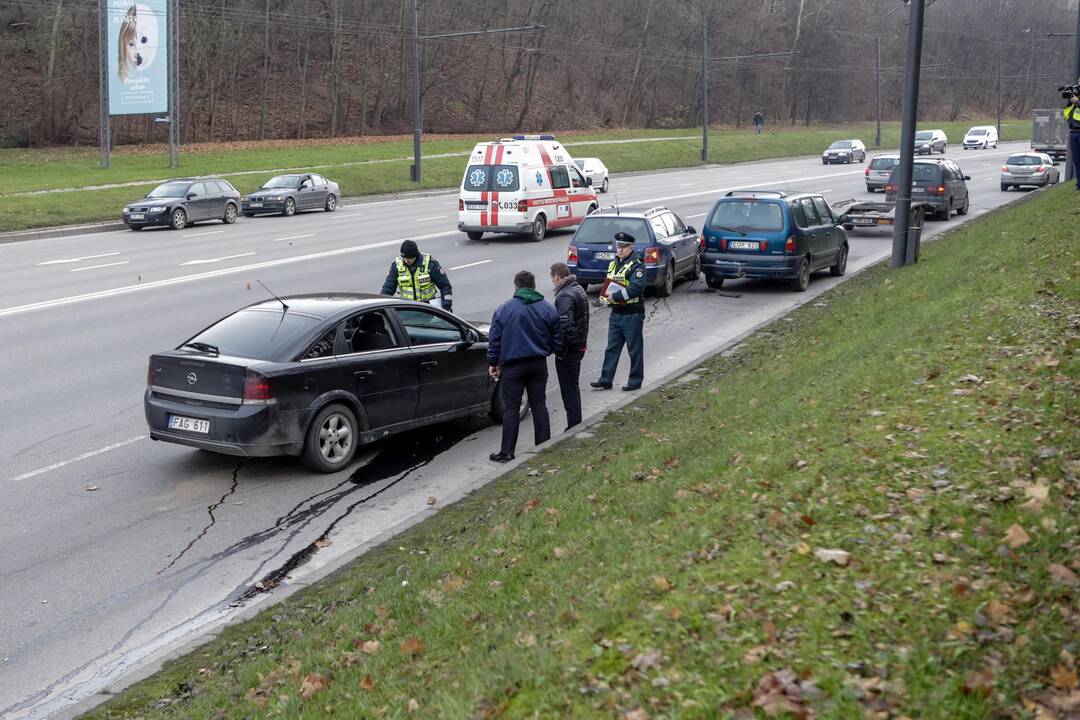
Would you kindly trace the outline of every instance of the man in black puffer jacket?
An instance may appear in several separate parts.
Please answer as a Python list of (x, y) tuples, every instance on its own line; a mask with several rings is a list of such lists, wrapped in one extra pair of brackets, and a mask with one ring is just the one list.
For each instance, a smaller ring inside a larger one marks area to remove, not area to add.
[(568, 429), (580, 423), (582, 418), (579, 384), (580, 368), (586, 348), (589, 329), (589, 303), (585, 292), (565, 263), (556, 263), (551, 266), (551, 279), (555, 292), (555, 307), (559, 314), (562, 344), (556, 351), (555, 366), (560, 386), (560, 391), (567, 417)]

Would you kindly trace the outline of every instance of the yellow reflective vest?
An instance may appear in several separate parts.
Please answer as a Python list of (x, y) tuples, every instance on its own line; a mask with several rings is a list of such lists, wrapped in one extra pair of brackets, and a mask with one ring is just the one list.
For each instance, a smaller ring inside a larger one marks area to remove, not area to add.
[[(632, 260), (624, 263), (618, 268), (618, 260), (614, 260), (610, 262), (606, 277), (613, 282), (617, 282), (624, 287), (628, 287), (631, 283), (629, 276), (630, 271), (640, 267), (640, 262)], [(641, 297), (637, 296), (624, 301), (613, 301), (614, 304), (625, 305), (632, 305), (641, 302)]]
[(401, 298), (406, 299), (427, 302), (435, 298), (438, 290), (432, 281), (429, 269), (431, 258), (430, 254), (422, 254), (419, 262), (414, 265), (415, 272), (400, 258), (396, 258), (398, 294)]

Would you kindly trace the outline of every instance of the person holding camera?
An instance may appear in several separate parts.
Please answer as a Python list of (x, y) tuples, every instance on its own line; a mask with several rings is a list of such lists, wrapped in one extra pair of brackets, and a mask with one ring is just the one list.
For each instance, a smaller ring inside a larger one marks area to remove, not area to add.
[(1063, 95), (1068, 99), (1069, 103), (1064, 109), (1064, 116), (1067, 122), (1069, 131), (1068, 145), (1074, 172), (1074, 177), (1076, 184), (1075, 190), (1080, 192), (1080, 84), (1068, 87)]

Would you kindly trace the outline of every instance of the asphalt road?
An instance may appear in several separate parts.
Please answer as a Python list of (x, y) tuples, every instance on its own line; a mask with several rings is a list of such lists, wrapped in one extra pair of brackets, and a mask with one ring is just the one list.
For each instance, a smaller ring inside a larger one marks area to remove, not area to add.
[[(454, 423), (375, 444), (351, 470), (328, 476), (311, 475), (292, 459), (241, 461), (148, 440), (141, 406), (148, 354), (174, 345), (234, 309), (264, 297), (256, 278), (280, 294), (320, 291), (377, 291), (402, 238), (411, 237), (440, 260), (453, 279), (457, 314), (484, 321), (512, 292), (512, 275), (523, 268), (546, 280), (549, 263), (564, 259), (571, 232), (555, 233), (539, 244), (499, 236), (472, 243), (456, 230), (456, 193), (345, 206), (336, 213), (242, 219), (235, 225), (207, 224), (174, 231), (113, 232), (0, 245), (0, 548), (0, 717), (45, 717), (106, 688), (141, 662), (231, 617), (257, 581), (269, 577), (296, 585), (349, 552), (431, 512), (429, 495), (442, 505), (488, 480), (494, 471), (486, 455), (498, 447), (497, 430), (480, 421)], [(646, 385), (762, 323), (810, 300), (839, 280), (817, 273), (807, 294), (768, 282), (730, 281), (719, 294), (699, 283), (678, 285), (671, 299), (649, 299), (646, 332)], [(862, 165), (824, 167), (815, 157), (617, 177), (601, 203), (640, 207), (666, 204), (698, 228), (718, 193), (738, 186), (817, 190), (833, 201), (866, 195)], [(972, 178), (970, 219), (1021, 196), (997, 188), (1002, 158), (1025, 145), (1004, 143), (999, 150), (950, 153)], [(852, 232), (849, 274), (890, 254), (892, 230)], [(595, 309), (582, 384), (597, 376), (606, 330), (606, 310)], [(584, 391), (586, 416), (626, 400), (626, 393)], [(548, 393), (556, 432), (565, 427), (553, 373)], [(331, 544), (306, 557), (301, 552), (332, 526)], [(950, 222), (930, 221), (927, 236), (966, 221), (958, 217)], [(519, 444), (519, 457), (531, 441), (527, 424)], [(625, 357), (615, 384), (626, 380)]]

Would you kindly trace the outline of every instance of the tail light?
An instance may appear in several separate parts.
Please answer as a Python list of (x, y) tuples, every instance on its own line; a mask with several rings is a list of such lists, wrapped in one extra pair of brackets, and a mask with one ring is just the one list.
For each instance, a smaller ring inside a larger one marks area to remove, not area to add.
[(517, 204), (517, 211), (522, 213), (527, 212), (528, 208), (528, 199), (520, 199)]
[(870, 169), (871, 168), (867, 167), (864, 172), (865, 176), (869, 177), (870, 173)]
[(1008, 166), (1003, 166), (1001, 169), (1001, 171), (1005, 173), (1009, 173), (1010, 172)]
[(660, 251), (659, 247), (654, 246), (646, 248), (644, 258), (646, 265), (658, 265), (660, 258)]
[(259, 373), (248, 370), (245, 376), (243, 392), (243, 404), (254, 405), (262, 405), (274, 403), (274, 395), (270, 379)]
[(785, 253), (795, 253), (795, 238), (793, 235), (788, 237), (786, 240), (784, 249)]
[(896, 186), (892, 184), (886, 184), (885, 188), (887, 193), (895, 192), (896, 190)]
[(761, 240), (759, 244), (759, 250), (763, 252), (767, 251), (768, 247), (768, 241), (766, 240)]
[(459, 198), (458, 204), (458, 208), (459, 212), (464, 211), (465, 207), (463, 199)]
[(1041, 166), (1035, 170), (1035, 174), (1040, 174), (1045, 173), (1047, 169), (1043, 166)]
[(932, 187), (928, 188), (928, 191), (932, 194), (936, 194), (943, 195), (947, 189), (943, 186)]
[(722, 252), (726, 252), (727, 248), (728, 241), (727, 238), (722, 238), (720, 241), (720, 248)]
[(698, 240), (699, 238), (699, 247), (702, 252), (704, 252), (706, 248), (706, 240), (704, 234), (700, 234)]
[(567, 264), (577, 264), (579, 260), (578, 249), (573, 245), (568, 246), (567, 259)]

